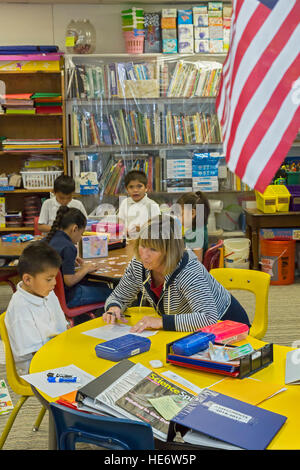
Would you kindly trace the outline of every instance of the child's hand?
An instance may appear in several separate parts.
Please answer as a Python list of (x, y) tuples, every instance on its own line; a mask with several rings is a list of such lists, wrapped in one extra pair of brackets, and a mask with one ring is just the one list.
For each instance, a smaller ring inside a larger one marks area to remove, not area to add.
[(80, 257), (77, 257), (75, 261), (76, 265), (79, 266), (83, 264), (84, 264), (84, 260)]
[(83, 263), (87, 271), (87, 273), (91, 273), (95, 271), (100, 267), (100, 263), (99, 262), (89, 261), (84, 263)]

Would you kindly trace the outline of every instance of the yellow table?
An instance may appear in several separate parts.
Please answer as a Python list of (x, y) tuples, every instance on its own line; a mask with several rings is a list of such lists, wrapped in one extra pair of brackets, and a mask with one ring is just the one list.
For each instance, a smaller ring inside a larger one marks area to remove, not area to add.
[[(32, 373), (73, 364), (91, 374), (95, 376), (99, 376), (116, 363), (98, 358), (95, 353), (94, 348), (101, 340), (80, 333), (84, 331), (105, 325), (100, 317), (72, 328), (49, 341), (36, 353), (31, 362), (30, 371)], [(274, 362), (269, 366), (263, 369), (252, 376), (258, 379), (279, 384), (289, 389), (263, 402), (260, 406), (265, 409), (285, 415), (288, 419), (284, 425), (269, 445), (268, 449), (300, 449), (300, 435), (299, 431), (300, 421), (300, 387), (284, 385), (285, 367), (285, 361), (286, 353), (292, 349), (282, 346), (274, 345)], [(151, 337), (151, 347), (148, 352), (132, 357), (132, 361), (141, 363), (148, 367), (150, 359), (159, 359), (164, 363), (164, 367), (155, 371), (160, 373), (170, 369), (200, 387), (206, 387), (225, 377), (220, 375), (175, 366), (166, 363), (166, 344), (187, 334), (187, 333), (160, 331), (155, 335)], [(144, 315), (154, 313), (154, 309), (147, 307), (128, 309), (131, 314), (128, 324), (134, 324)], [(250, 342), (254, 348), (258, 349), (266, 344), (249, 336), (246, 342)], [(55, 400), (41, 392), (38, 393), (48, 402)], [(53, 436), (49, 436), (49, 442), (53, 442)], [(49, 429), (49, 433), (53, 433), (53, 429)], [(49, 420), (50, 426), (54, 424)]]

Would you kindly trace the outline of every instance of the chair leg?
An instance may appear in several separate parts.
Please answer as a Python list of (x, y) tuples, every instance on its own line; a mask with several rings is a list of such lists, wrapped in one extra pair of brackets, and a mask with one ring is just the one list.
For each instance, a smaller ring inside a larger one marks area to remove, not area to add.
[(34, 432), (38, 431), (41, 423), (45, 414), (46, 410), (46, 409), (43, 405), (40, 411), (36, 421), (34, 425), (33, 430)]
[(16, 288), (15, 284), (10, 280), (8, 279), (7, 278), (5, 282), (10, 285), (11, 289), (12, 287), (13, 292), (16, 292)]
[(22, 406), (25, 402), (27, 400), (28, 396), (21, 396), (18, 401), (11, 413), (2, 433), (0, 437), (0, 448), (1, 450), (3, 446), (10, 431), (12, 427), (16, 417)]

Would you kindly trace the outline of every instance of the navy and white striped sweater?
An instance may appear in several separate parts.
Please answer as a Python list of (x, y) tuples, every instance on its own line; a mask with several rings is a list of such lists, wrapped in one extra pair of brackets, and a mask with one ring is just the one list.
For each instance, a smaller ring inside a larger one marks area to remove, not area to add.
[(162, 317), (164, 330), (194, 331), (202, 327), (215, 323), (223, 317), (232, 301), (229, 292), (210, 275), (191, 250), (186, 250), (181, 260), (178, 264), (174, 272), (166, 276), (164, 286), (159, 300), (151, 290), (151, 274), (136, 257), (132, 259), (119, 283), (107, 300), (105, 306), (105, 310), (112, 306), (119, 306), (123, 312), (131, 304), (140, 291), (153, 307)]

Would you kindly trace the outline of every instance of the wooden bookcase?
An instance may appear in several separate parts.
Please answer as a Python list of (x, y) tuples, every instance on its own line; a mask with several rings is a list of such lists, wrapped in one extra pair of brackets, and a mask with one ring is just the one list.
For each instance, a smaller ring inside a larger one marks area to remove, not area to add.
[[(46, 92), (56, 93), (60, 93), (62, 97), (62, 113), (52, 114), (0, 114), (0, 135), (10, 139), (37, 139), (58, 138), (62, 139), (62, 145), (61, 150), (38, 151), (37, 153), (44, 155), (48, 154), (60, 156), (62, 159), (64, 173), (67, 173), (67, 163), (65, 145), (66, 140), (65, 125), (64, 73), (63, 58), (59, 54), (56, 70), (52, 67), (48, 70), (40, 66), (36, 66), (38, 70), (34, 70), (34, 65), (30, 71), (25, 70), (26, 62), (26, 56), (19, 57), (20, 63), (24, 68), (21, 72), (18, 66), (12, 66), (10, 71), (8, 65), (6, 66), (2, 63), (8, 64), (4, 56), (0, 56), (0, 83), (6, 94)], [(12, 191), (3, 191), (0, 186), (0, 195), (5, 198), (6, 211), (10, 211), (14, 210), (23, 211), (23, 200), (26, 195), (37, 194), (42, 197), (47, 197), (52, 188), (36, 189), (25, 189), (22, 184), (21, 188), (16, 188)], [(21, 172), (25, 161), (33, 151), (28, 151), (20, 152), (4, 151), (0, 146), (0, 173), (11, 174)], [(35, 228), (27, 226), (25, 227), (0, 227), (0, 232), (32, 232)]]

